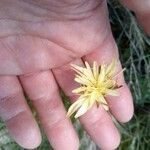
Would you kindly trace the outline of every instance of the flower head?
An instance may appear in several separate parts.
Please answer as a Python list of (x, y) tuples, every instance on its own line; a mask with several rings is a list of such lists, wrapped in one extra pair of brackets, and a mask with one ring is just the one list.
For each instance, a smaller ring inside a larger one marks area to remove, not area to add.
[(77, 118), (84, 114), (88, 110), (89, 110), (96, 102), (97, 106), (102, 105), (102, 106), (106, 111), (110, 109), (109, 108), (105, 98), (106, 95), (117, 96), (119, 94), (117, 90), (120, 86), (117, 85), (117, 81), (114, 79), (116, 70), (116, 61), (112, 61), (112, 63), (108, 65), (103, 64), (100, 66), (95, 62), (93, 63), (93, 67), (91, 68), (89, 64), (86, 61), (85, 63), (85, 67), (81, 67), (73, 64), (71, 65), (73, 70), (77, 73), (75, 76), (75, 81), (79, 83), (81, 86), (76, 89), (75, 88), (72, 92), (79, 95), (79, 97), (76, 102), (73, 103), (70, 107), (68, 111), (67, 116), (71, 116), (73, 113), (77, 111), (75, 118)]

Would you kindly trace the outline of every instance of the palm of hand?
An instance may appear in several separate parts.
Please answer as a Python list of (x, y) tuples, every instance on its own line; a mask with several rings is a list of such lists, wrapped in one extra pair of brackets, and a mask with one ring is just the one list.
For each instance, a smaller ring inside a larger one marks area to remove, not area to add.
[[(48, 10), (45, 5), (40, 6), (42, 10), (37, 11), (32, 8), (40, 7), (34, 4), (22, 3), (18, 3), (17, 7), (14, 2), (10, 6), (12, 10), (15, 9), (19, 9), (14, 14), (10, 14), (11, 11), (4, 15), (2, 20), (6, 26), (3, 30), (5, 29), (1, 35), (1, 39), (0, 46), (1, 49), (0, 54), (1, 59), (5, 65), (0, 65), (1, 74), (14, 74), (18, 75), (36, 71), (50, 69), (60, 66), (69, 62), (75, 59), (83, 56), (94, 50), (102, 43), (104, 39), (108, 34), (109, 31), (106, 27), (108, 23), (105, 18), (106, 16), (106, 11), (102, 17), (99, 13), (104, 10), (97, 9), (94, 11), (91, 10), (98, 4), (93, 4), (85, 9), (81, 15), (75, 14), (69, 15), (70, 12), (62, 12), (56, 16), (52, 13), (56, 13)], [(98, 36), (103, 31), (103, 37)], [(25, 12), (24, 9), (26, 9), (30, 12)], [(80, 12), (80, 7), (78, 11)], [(13, 70), (11, 69), (13, 66)], [(101, 19), (101, 21), (98, 20)]]

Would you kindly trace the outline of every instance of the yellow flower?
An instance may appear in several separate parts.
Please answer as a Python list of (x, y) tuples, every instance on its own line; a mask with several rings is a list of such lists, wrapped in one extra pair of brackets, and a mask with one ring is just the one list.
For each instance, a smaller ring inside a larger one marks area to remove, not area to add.
[(78, 88), (73, 90), (72, 92), (79, 95), (79, 97), (76, 102), (73, 103), (70, 107), (68, 111), (67, 116), (71, 116), (73, 113), (77, 111), (75, 118), (77, 118), (86, 113), (96, 102), (97, 106), (102, 105), (105, 110), (107, 111), (110, 109), (109, 108), (105, 99), (105, 95), (118, 96), (118, 94), (119, 94), (117, 90), (120, 86), (117, 85), (117, 81), (114, 79), (116, 70), (116, 61), (112, 61), (112, 63), (108, 65), (103, 64), (100, 66), (95, 62), (93, 63), (93, 67), (91, 68), (89, 64), (86, 61), (85, 63), (85, 67), (81, 67), (73, 64), (71, 65), (73, 70), (77, 73), (75, 77), (75, 81), (79, 83), (81, 86)]

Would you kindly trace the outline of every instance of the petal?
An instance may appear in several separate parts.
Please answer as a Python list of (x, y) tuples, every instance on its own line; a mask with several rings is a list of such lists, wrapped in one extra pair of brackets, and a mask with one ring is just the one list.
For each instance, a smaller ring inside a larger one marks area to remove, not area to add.
[(113, 78), (115, 78), (120, 75), (120, 74), (126, 70), (126, 68), (123, 68), (123, 69), (114, 75)]
[(105, 65), (101, 65), (100, 73), (98, 79), (99, 83), (103, 82), (105, 78)]
[(89, 104), (89, 101), (87, 99), (82, 105), (76, 114), (75, 117), (76, 118), (80, 117), (82, 115), (87, 112)]
[(117, 90), (114, 90), (108, 89), (106, 93), (106, 95), (115, 96), (119, 96), (119, 94)]
[(117, 62), (116, 60), (113, 60), (110, 65), (109, 64), (106, 70), (106, 74), (108, 77), (112, 77), (114, 74), (116, 70), (116, 66)]
[(109, 109), (108, 105), (102, 104), (101, 104), (103, 108), (107, 111), (109, 110)]
[(107, 103), (103, 95), (102, 96), (101, 94), (97, 100), (99, 103), (103, 103), (103, 104), (107, 105)]
[(71, 64), (71, 66), (73, 70), (83, 72), (84, 68), (74, 64)]
[(89, 108), (87, 109), (90, 109), (96, 101), (97, 100), (97, 96), (96, 92), (92, 92), (89, 103)]
[(72, 64), (71, 65), (73, 70), (77, 72), (81, 77), (86, 78), (89, 80), (93, 80), (94, 78), (92, 71), (88, 63), (86, 61), (85, 64), (87, 68), (85, 68)]
[(84, 69), (84, 70), (82, 74), (80, 73), (81, 78), (84, 78), (92, 83), (95, 82), (95, 78), (94, 78), (93, 74), (89, 73), (91, 72), (85, 68)]
[(93, 85), (90, 81), (85, 78), (83, 78), (79, 76), (78, 75), (75, 79), (75, 81), (83, 85), (87, 85), (85, 86), (91, 85), (92, 86)]
[(87, 83), (78, 77), (77, 76), (74, 80), (79, 83), (85, 85), (87, 85)]
[(115, 87), (117, 83), (115, 80), (107, 80), (104, 84), (106, 88), (109, 88), (107, 89)]
[(94, 76), (90, 66), (87, 62), (85, 62), (86, 68), (87, 68), (85, 73), (89, 80), (93, 81), (94, 80)]
[(81, 106), (83, 101), (85, 100), (83, 99), (79, 99), (71, 105), (68, 110), (67, 115), (69, 118), (76, 110), (77, 112), (77, 109)]
[(85, 73), (85, 71), (83, 72), (79, 72), (81, 71), (76, 70), (77, 74), (75, 76), (79, 78), (83, 78), (88, 79)]
[(100, 102), (100, 104), (107, 112), (109, 109), (108, 105), (103, 95), (100, 95), (99, 99), (97, 100), (99, 104)]
[(99, 72), (99, 68), (97, 62), (94, 61), (93, 64), (93, 74), (96, 80), (98, 79)]
[(80, 87), (75, 89), (71, 92), (77, 94), (86, 90), (86, 87)]

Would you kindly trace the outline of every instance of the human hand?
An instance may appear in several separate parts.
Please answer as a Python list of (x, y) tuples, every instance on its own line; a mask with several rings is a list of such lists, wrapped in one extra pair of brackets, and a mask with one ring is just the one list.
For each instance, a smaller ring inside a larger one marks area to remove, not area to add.
[[(35, 148), (40, 144), (41, 140), (40, 132), (37, 124), (25, 100), (23, 91), (28, 95), (37, 111), (41, 122), (47, 136), (54, 149), (59, 150), (77, 150), (79, 145), (78, 138), (72, 124), (66, 116), (66, 112), (59, 95), (59, 85), (62, 89), (70, 98), (73, 102), (77, 97), (70, 92), (78, 86), (74, 81), (74, 72), (70, 68), (70, 63), (84, 65), (82, 60), (90, 62), (96, 61), (99, 63), (110, 63), (114, 59), (119, 60), (118, 51), (116, 44), (112, 36), (109, 23), (106, 2), (97, 0), (93, 1), (71, 0), (56, 1), (48, 0), (14, 0), (13, 2), (9, 0), (1, 0), (0, 5), (0, 76), (0, 115), (5, 122), (8, 128), (10, 133), (17, 143), (26, 148)], [(80, 121), (95, 143), (103, 149), (115, 149), (118, 145), (120, 141), (120, 135), (109, 114), (101, 107), (95, 106), (84, 115), (80, 117)], [(125, 82), (122, 73), (118, 79), (119, 84), (124, 85), (119, 90), (120, 96), (116, 97), (107, 97), (111, 112), (116, 119), (121, 122), (126, 122), (130, 120), (133, 114), (133, 106), (131, 94)], [(121, 69), (120, 62), (117, 70)]]
[(144, 1), (138, 0), (134, 1), (136, 0), (123, 0), (124, 4), (129, 7), (132, 11), (134, 11), (140, 24), (142, 25), (146, 33), (150, 36), (150, 0)]

